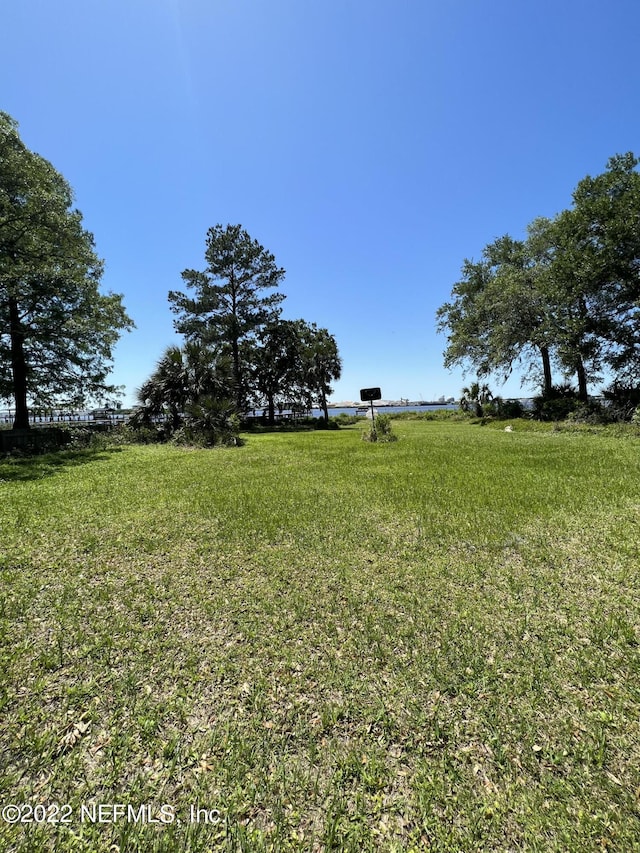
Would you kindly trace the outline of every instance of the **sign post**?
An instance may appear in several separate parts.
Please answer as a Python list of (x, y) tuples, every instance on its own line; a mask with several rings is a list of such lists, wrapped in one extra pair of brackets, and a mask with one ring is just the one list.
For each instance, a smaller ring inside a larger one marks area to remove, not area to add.
[(360, 390), (360, 398), (362, 402), (370, 402), (371, 407), (372, 427), (373, 440), (376, 440), (375, 418), (373, 404), (373, 400), (380, 400), (382, 396), (380, 388), (368, 388)]

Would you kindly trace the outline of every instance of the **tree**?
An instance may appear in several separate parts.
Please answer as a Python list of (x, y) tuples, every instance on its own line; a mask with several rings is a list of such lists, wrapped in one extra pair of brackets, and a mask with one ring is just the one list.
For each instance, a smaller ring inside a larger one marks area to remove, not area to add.
[(480, 384), (477, 380), (468, 386), (462, 389), (462, 395), (460, 401), (460, 408), (467, 413), (473, 407), (476, 416), (481, 417), (484, 412), (484, 406), (494, 398), (488, 384)]
[(138, 402), (141, 408), (142, 419), (152, 416), (169, 415), (171, 431), (175, 431), (181, 424), (184, 411), (191, 394), (190, 385), (189, 354), (179, 347), (174, 345), (168, 347), (158, 362), (154, 371), (137, 392)]
[(595, 177), (588, 176), (579, 182), (573, 194), (573, 206), (555, 218), (552, 229), (555, 250), (551, 270), (555, 286), (561, 290), (561, 302), (565, 310), (561, 357), (568, 368), (574, 368), (578, 378), (579, 396), (586, 400), (587, 381), (605, 365), (620, 379), (636, 383), (640, 378), (640, 173), (636, 170), (640, 161), (629, 152), (609, 159), (605, 172)]
[(587, 401), (589, 385), (600, 380), (603, 370), (609, 370), (620, 387), (631, 388), (640, 381), (640, 173), (636, 170), (640, 162), (631, 152), (611, 157), (603, 174), (582, 179), (573, 194), (573, 206), (551, 219), (536, 219), (529, 227), (525, 242), (504, 237), (485, 247), (481, 263), (464, 262), (462, 280), (453, 287), (453, 299), (438, 310), (439, 330), (449, 334), (444, 365), (472, 365), (480, 377), (500, 371), (506, 377), (516, 362), (534, 367), (533, 353), (541, 357), (543, 372), (543, 396), (550, 397), (555, 393), (551, 383), (552, 361), (567, 376), (576, 376), (579, 399)]
[(158, 362), (154, 371), (137, 392), (139, 409), (134, 419), (134, 426), (151, 422), (155, 416), (169, 416), (168, 431), (173, 434), (183, 427), (187, 428), (192, 439), (202, 440), (209, 445), (235, 438), (237, 431), (231, 420), (234, 405), (228, 398), (231, 372), (228, 356), (195, 342), (188, 342), (184, 347), (169, 346)]
[(333, 392), (329, 384), (340, 377), (341, 363), (335, 338), (325, 329), (318, 328), (315, 324), (300, 320), (279, 320), (265, 327), (258, 337), (259, 346), (253, 346), (250, 357), (254, 386), (259, 399), (267, 404), (269, 423), (275, 422), (275, 404), (298, 406), (309, 409), (316, 404), (322, 408), (326, 421), (328, 417), (327, 397)]
[(328, 422), (328, 413), (327, 398), (332, 393), (331, 382), (340, 378), (342, 365), (335, 338), (324, 328), (318, 328), (315, 323), (308, 324), (303, 321), (297, 321), (301, 340), (301, 366), (300, 385), (308, 391), (311, 403), (317, 403), (323, 411), (324, 419)]
[(266, 250), (239, 225), (222, 226), (218, 224), (207, 231), (205, 258), (207, 262), (206, 271), (185, 270), (181, 275), (187, 286), (194, 291), (194, 297), (174, 290), (169, 293), (170, 308), (178, 315), (174, 325), (177, 331), (185, 335), (188, 340), (195, 340), (207, 345), (220, 346), (230, 353), (232, 365), (232, 392), (238, 414), (242, 414), (247, 405), (250, 367), (243, 358), (243, 344), (254, 339), (261, 329), (278, 318), (283, 295), (279, 293), (264, 293), (278, 286), (284, 275), (284, 270), (277, 267), (274, 256)]
[(283, 406), (295, 400), (302, 382), (300, 376), (300, 368), (302, 357), (301, 321), (277, 320), (262, 328), (257, 337), (257, 342), (251, 345), (251, 351), (246, 357), (251, 366), (252, 383), (260, 402), (266, 401), (268, 414), (268, 424), (275, 424), (275, 408), (277, 403)]
[(504, 381), (508, 378), (516, 363), (525, 366), (529, 374), (536, 373), (540, 366), (543, 385), (546, 390), (551, 389), (551, 366), (548, 312), (540, 290), (540, 282), (547, 264), (546, 249), (538, 223), (533, 224), (527, 241), (516, 241), (507, 234), (485, 247), (480, 262), (464, 261), (461, 280), (454, 285), (451, 301), (437, 310), (438, 330), (448, 334), (447, 347), (444, 354), (445, 367), (461, 364), (465, 369), (472, 367), (480, 378), (495, 374)]
[(29, 428), (28, 405), (47, 406), (63, 403), (78, 406), (90, 399), (100, 399), (117, 392), (106, 381), (111, 365), (112, 350), (121, 332), (134, 326), (123, 307), (121, 295), (100, 293), (99, 286), (103, 265), (95, 252), (92, 234), (83, 229), (81, 212), (72, 208), (73, 196), (68, 184), (49, 162), (27, 149), (19, 136), (16, 123), (7, 113), (0, 113), (0, 397), (16, 402), (14, 428)]

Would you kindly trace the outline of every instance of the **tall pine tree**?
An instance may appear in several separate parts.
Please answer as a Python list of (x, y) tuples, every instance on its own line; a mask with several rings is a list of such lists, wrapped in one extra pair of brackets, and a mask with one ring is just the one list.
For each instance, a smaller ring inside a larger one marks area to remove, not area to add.
[(262, 328), (278, 318), (284, 294), (272, 292), (284, 277), (285, 271), (277, 266), (274, 257), (239, 225), (217, 225), (208, 230), (205, 255), (207, 266), (204, 271), (184, 270), (181, 276), (193, 295), (175, 291), (169, 293), (171, 308), (177, 315), (174, 328), (188, 339), (198, 341), (204, 345), (215, 345), (228, 351), (231, 357), (233, 383), (232, 394), (239, 415), (246, 409), (250, 382), (250, 366), (244, 362), (242, 344), (254, 338)]

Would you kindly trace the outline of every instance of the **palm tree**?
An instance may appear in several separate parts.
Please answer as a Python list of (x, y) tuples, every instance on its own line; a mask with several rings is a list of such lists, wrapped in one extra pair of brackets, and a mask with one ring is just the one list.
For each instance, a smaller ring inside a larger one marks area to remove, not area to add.
[(475, 411), (475, 415), (479, 417), (483, 416), (483, 407), (494, 397), (487, 383), (481, 385), (477, 380), (468, 386), (462, 389), (462, 394), (459, 405), (463, 411), (470, 411), (472, 407)]
[(311, 393), (311, 398), (316, 401), (322, 410), (325, 422), (328, 422), (328, 412), (327, 399), (332, 392), (331, 381), (340, 379), (342, 364), (335, 339), (326, 329), (317, 327), (315, 322), (307, 326), (305, 337), (305, 350), (303, 354), (305, 377), (305, 384)]
[[(198, 412), (210, 412), (214, 409), (220, 413), (227, 412), (226, 399), (229, 395), (230, 383), (230, 361), (219, 352), (190, 341), (183, 348), (173, 345), (168, 347), (158, 362), (154, 371), (137, 392), (142, 420), (151, 416), (169, 415), (169, 431), (174, 432), (182, 426), (187, 414), (192, 428), (199, 422)], [(207, 427), (211, 421), (210, 414), (203, 418), (203, 428)], [(213, 405), (213, 401), (220, 402), (220, 406)]]
[(174, 431), (180, 426), (182, 416), (189, 394), (184, 355), (183, 351), (180, 347), (173, 345), (167, 348), (159, 360), (153, 373), (143, 384), (137, 392), (138, 402), (144, 415), (151, 416), (170, 415), (170, 431)]

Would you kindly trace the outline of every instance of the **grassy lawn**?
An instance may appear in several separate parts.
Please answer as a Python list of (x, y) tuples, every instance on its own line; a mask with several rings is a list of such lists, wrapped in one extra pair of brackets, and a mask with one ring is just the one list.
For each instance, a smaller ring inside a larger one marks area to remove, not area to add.
[[(52, 822), (0, 823), (1, 851), (329, 851), (640, 851), (640, 439), (569, 433), (504, 431), (463, 423), (395, 422), (399, 442), (374, 445), (361, 441), (359, 427), (327, 432), (253, 435), (243, 448), (197, 451), (152, 445), (0, 463), (0, 708), (0, 801), (4, 804), (70, 804), (68, 810), (46, 812)], [(96, 823), (80, 808), (116, 802), (149, 810), (128, 819), (106, 809)], [(208, 810), (192, 823), (190, 806)]]

